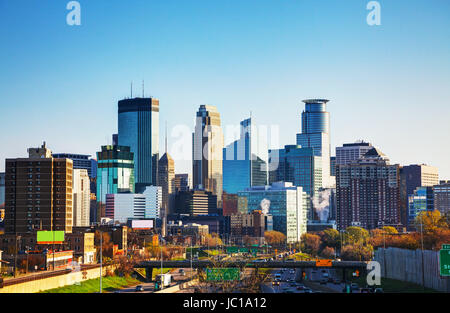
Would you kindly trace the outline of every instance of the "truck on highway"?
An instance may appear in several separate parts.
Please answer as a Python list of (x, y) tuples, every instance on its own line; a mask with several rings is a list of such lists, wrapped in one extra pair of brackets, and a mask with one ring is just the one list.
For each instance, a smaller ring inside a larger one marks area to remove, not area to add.
[(170, 286), (171, 282), (172, 275), (168, 273), (164, 274), (162, 274), (156, 275), (155, 279), (159, 286), (166, 287)]

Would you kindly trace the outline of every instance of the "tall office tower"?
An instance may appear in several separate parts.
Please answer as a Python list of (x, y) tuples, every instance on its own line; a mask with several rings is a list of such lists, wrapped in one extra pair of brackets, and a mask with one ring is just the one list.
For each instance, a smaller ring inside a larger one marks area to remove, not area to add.
[(174, 182), (175, 176), (175, 170), (174, 161), (170, 155), (166, 152), (159, 161), (158, 168), (158, 186), (162, 186), (162, 217), (165, 217), (169, 214), (173, 213), (173, 198), (175, 190)]
[(72, 215), (72, 184), (73, 162), (69, 159), (57, 159), (52, 157), (51, 152), (44, 143), (40, 148), (28, 148), (29, 158), (6, 159), (5, 186), (5, 233), (12, 234), (24, 234), (31, 233), (37, 230), (56, 230), (71, 233), (73, 224)]
[(274, 183), (270, 186), (257, 186), (249, 188), (244, 191), (238, 192), (238, 211), (243, 214), (257, 210), (261, 210), (263, 214), (268, 214), (272, 215), (273, 223), (273, 230), (284, 233), (287, 237), (287, 243), (293, 243), (300, 242), (301, 237), (307, 230), (307, 205), (308, 197), (301, 187), (292, 186), (292, 183), (279, 182)]
[(415, 164), (411, 165), (400, 167), (400, 197), (401, 217), (401, 221), (404, 226), (407, 227), (409, 218), (408, 215), (408, 198), (413, 195), (417, 187), (427, 187), (437, 185), (439, 181), (438, 169), (436, 167), (430, 166), (423, 164)]
[(192, 190), (190, 191), (185, 191), (177, 193), (175, 197), (175, 206), (177, 214), (188, 214), (191, 216), (204, 215), (217, 214), (217, 196), (210, 192), (202, 190)]
[(302, 133), (297, 134), (297, 145), (299, 145), (303, 148), (313, 148), (315, 155), (322, 158), (322, 187), (327, 188), (333, 186), (334, 182), (330, 174), (330, 156), (331, 158), (330, 149), (331, 151), (330, 142), (330, 119), (329, 112), (326, 111), (326, 105), (329, 100), (321, 99), (311, 99), (302, 101), (305, 103), (305, 109), (302, 113)]
[(222, 208), (222, 185), (223, 181), (222, 172), (222, 160), (223, 138), (223, 134), (221, 126), (220, 115), (215, 106), (209, 105), (201, 105), (197, 113), (195, 131), (193, 134), (193, 181), (194, 189), (202, 189), (211, 192), (217, 196), (217, 201), (218, 207)]
[(336, 147), (336, 165), (342, 165), (349, 164), (355, 161), (364, 156), (367, 152), (373, 148), (372, 144), (362, 141), (358, 141), (360, 142), (342, 144), (344, 145), (341, 147)]
[(132, 99), (125, 99), (118, 102), (118, 145), (123, 146), (129, 146), (131, 151), (134, 155), (135, 178), (136, 192), (142, 192), (146, 186), (157, 185), (157, 174), (159, 155), (159, 100), (151, 98), (134, 98)]
[(288, 145), (283, 149), (273, 150), (269, 150), (270, 157), (269, 160), (269, 167), (275, 170), (269, 171), (269, 183), (281, 182), (289, 182), (296, 186), (300, 186), (304, 192), (308, 195), (308, 220), (314, 220), (314, 213), (312, 205), (312, 198), (317, 195), (322, 186), (322, 157), (316, 155), (313, 148), (302, 148), (297, 145)]
[(130, 147), (122, 146), (102, 146), (102, 151), (97, 153), (98, 164), (97, 175), (97, 210), (99, 211), (97, 215), (97, 222), (100, 218), (105, 216), (104, 207), (106, 200), (106, 195), (111, 194), (124, 193), (129, 192), (134, 193), (135, 189), (134, 158), (134, 154), (130, 151)]
[(443, 180), (433, 187), (434, 201), (434, 209), (439, 211), (442, 214), (449, 215), (450, 213), (450, 181), (445, 181)]
[(87, 170), (88, 176), (91, 178), (95, 178), (97, 174), (97, 162), (95, 159), (91, 159), (89, 155), (78, 154), (66, 153), (54, 153), (51, 155), (55, 158), (61, 158), (59, 159), (66, 158), (71, 159), (73, 162), (73, 168), (76, 169), (83, 169)]
[(400, 184), (399, 165), (390, 165), (389, 160), (385, 155), (376, 148), (371, 148), (362, 158), (349, 164), (336, 166), (336, 180), (337, 224), (339, 229), (344, 229), (350, 226), (360, 226), (367, 229), (372, 229), (384, 226), (388, 226), (400, 227)]
[(73, 172), (73, 226), (79, 227), (86, 226), (90, 226), (90, 182), (87, 170), (85, 169), (74, 169)]
[(160, 218), (160, 212), (162, 196), (162, 188), (158, 186), (148, 186), (142, 194), (129, 193), (115, 194), (110, 194), (106, 195), (106, 200), (105, 217), (111, 218), (114, 222), (125, 223), (130, 219), (155, 219)]
[(118, 134), (112, 134), (112, 145), (118, 145)]
[(174, 181), (174, 189), (175, 193), (177, 193), (181, 191), (189, 191), (190, 189), (190, 181), (189, 174), (184, 173), (182, 174), (175, 174)]
[(253, 186), (263, 186), (267, 184), (267, 169), (268, 153), (266, 141), (262, 134), (258, 134), (255, 125), (252, 124), (251, 117), (240, 122), (240, 138), (227, 146), (223, 150), (223, 191), (232, 194), (237, 194), (237, 192)]
[(413, 194), (408, 196), (408, 224), (409, 228), (416, 229), (415, 220), (419, 213), (423, 211), (434, 211), (434, 200), (433, 187), (418, 187), (414, 190)]

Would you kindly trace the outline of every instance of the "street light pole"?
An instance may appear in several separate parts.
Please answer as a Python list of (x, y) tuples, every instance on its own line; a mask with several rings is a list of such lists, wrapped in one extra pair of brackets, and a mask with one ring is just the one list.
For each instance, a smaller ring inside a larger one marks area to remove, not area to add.
[(99, 292), (102, 293), (102, 247), (103, 249), (102, 244), (102, 231), (100, 231), (100, 281), (99, 288), (100, 288)]

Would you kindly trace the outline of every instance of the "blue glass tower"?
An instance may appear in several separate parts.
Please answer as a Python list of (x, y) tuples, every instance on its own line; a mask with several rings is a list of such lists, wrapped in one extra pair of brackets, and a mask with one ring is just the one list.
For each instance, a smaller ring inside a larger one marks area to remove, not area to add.
[(251, 118), (240, 122), (241, 133), (239, 139), (233, 142), (223, 149), (223, 191), (232, 194), (237, 194), (238, 191), (242, 191), (253, 186), (263, 186), (267, 184), (267, 147), (262, 136), (257, 136), (256, 129), (252, 124)]
[(121, 146), (129, 146), (134, 155), (136, 192), (141, 192), (148, 186), (157, 184), (157, 173), (159, 154), (159, 100), (151, 98), (134, 98), (132, 99), (125, 99), (118, 102), (118, 144)]

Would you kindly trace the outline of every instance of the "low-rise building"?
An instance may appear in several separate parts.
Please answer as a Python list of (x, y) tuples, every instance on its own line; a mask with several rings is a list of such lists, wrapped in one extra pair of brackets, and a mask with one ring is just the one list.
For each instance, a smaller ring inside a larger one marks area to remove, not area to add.
[(66, 245), (69, 250), (73, 250), (74, 256), (74, 260), (81, 264), (91, 264), (96, 263), (96, 248), (94, 243), (95, 239), (95, 234), (87, 232), (83, 233), (84, 232), (76, 232), (78, 233), (67, 234), (65, 240)]

